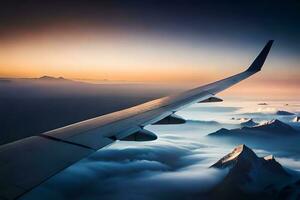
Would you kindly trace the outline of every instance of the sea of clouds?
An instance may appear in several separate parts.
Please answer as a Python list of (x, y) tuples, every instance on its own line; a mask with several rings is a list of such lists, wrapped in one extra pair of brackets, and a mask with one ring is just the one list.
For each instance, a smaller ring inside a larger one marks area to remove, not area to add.
[[(145, 128), (154, 132), (159, 136), (158, 140), (150, 142), (118, 142), (106, 148), (100, 150), (56, 175), (26, 195), (21, 199), (144, 199), (193, 199), (198, 198), (205, 199), (208, 192), (225, 177), (228, 171), (208, 168), (215, 162), (234, 148), (235, 144), (225, 142), (217, 142), (207, 139), (206, 135), (223, 127), (228, 128), (237, 128), (241, 126), (239, 120), (232, 120), (231, 117), (245, 116), (253, 118), (258, 121), (279, 117), (288, 123), (292, 117), (288, 116), (276, 116), (274, 110), (283, 108), (272, 104), (262, 108), (252, 101), (250, 109), (249, 104), (242, 104), (243, 108), (238, 104), (229, 104), (222, 103), (215, 106), (209, 105), (195, 105), (177, 113), (189, 120), (183, 125), (165, 125), (149, 126)], [(254, 149), (257, 154), (263, 156), (269, 154), (281, 155), (277, 159), (283, 166), (296, 170), (300, 170), (300, 157), (282, 149), (272, 152), (262, 147)], [(288, 110), (299, 114), (299, 107), (295, 106)], [(265, 114), (266, 119), (262, 118)]]

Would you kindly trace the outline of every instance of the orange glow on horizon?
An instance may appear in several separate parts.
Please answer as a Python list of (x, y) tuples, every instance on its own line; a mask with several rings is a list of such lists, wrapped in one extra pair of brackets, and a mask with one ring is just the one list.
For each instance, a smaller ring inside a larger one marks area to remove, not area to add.
[[(98, 30), (82, 32), (77, 30), (68, 30), (62, 33), (54, 29), (38, 33), (30, 33), (1, 39), (0, 54), (0, 77), (25, 78), (34, 78), (46, 75), (71, 79), (100, 81), (104, 80), (113, 81), (187, 84), (194, 86), (211, 82), (239, 72), (249, 65), (260, 49), (250, 53), (248, 49), (239, 50), (224, 46), (212, 46), (206, 41), (196, 44), (159, 37), (150, 37), (142, 35), (125, 33), (114, 30)], [(262, 84), (270, 85), (274, 93), (278, 92), (277, 87), (281, 90), (298, 92), (295, 85), (299, 85), (300, 70), (294, 66), (298, 65), (297, 61), (274, 57), (271, 50), (271, 54), (264, 67), (262, 72), (236, 88), (231, 92), (250, 90), (254, 93), (262, 88)], [(284, 70), (282, 66), (288, 66)]]

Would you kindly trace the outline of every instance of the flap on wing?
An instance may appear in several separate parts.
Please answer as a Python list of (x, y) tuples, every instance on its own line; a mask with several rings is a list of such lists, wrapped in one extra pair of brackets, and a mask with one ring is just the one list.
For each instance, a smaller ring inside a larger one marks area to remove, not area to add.
[(182, 124), (186, 123), (186, 120), (179, 116), (175, 114), (172, 114), (168, 116), (153, 124), (154, 125), (161, 125), (176, 124)]
[(220, 98), (216, 97), (210, 97), (206, 99), (198, 102), (199, 103), (206, 103), (216, 102), (220, 102), (224, 101)]
[(136, 133), (129, 135), (128, 136), (121, 139), (119, 140), (124, 141), (152, 141), (157, 139), (157, 135), (150, 131), (145, 129), (141, 129), (141, 130), (136, 132)]

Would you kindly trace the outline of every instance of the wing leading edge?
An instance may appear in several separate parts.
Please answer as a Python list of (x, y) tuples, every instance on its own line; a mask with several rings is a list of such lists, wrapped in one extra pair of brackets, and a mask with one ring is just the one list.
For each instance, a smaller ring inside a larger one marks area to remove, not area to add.
[(166, 97), (152, 101), (123, 110), (98, 117), (77, 123), (47, 132), (40, 135), (27, 138), (1, 146), (0, 151), (0, 199), (15, 199), (26, 193), (52, 176), (85, 157), (86, 157), (99, 149), (112, 143), (116, 140), (120, 140), (143, 130), (144, 126), (155, 123), (161, 120), (179, 110), (191, 104), (207, 99), (241, 81), (260, 71), (272, 46), (273, 40), (270, 40), (247, 70), (235, 75), (210, 84), (205, 85), (179, 94)]

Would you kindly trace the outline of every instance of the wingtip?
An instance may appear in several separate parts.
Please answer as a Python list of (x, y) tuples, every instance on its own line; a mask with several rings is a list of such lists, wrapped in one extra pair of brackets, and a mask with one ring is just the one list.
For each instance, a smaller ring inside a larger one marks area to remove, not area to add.
[(271, 47), (274, 42), (274, 40), (269, 40), (266, 45), (266, 46), (269, 45), (270, 47), (271, 49)]
[(260, 71), (263, 65), (270, 50), (274, 41), (275, 40), (269, 40), (264, 47), (260, 53), (253, 62), (247, 70), (248, 71), (252, 72), (256, 72)]

